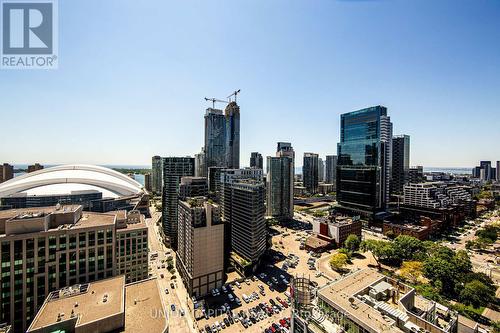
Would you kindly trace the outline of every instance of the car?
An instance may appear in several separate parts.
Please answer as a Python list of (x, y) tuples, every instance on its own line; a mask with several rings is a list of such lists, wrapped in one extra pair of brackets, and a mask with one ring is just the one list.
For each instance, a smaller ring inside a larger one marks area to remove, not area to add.
[(174, 311), (176, 310), (176, 308), (174, 304), (171, 304), (171, 310)]
[(172, 282), (171, 281), (170, 285), (173, 290), (175, 287), (174, 283)]
[(232, 315), (230, 316), (228, 316), (228, 320), (230, 324), (234, 324), (234, 321)]
[(224, 293), (227, 293), (227, 290), (225, 286), (221, 286), (223, 287), (221, 288)]
[(183, 316), (185, 315), (185, 311), (182, 309), (180, 309), (180, 313), (182, 317)]
[(222, 322), (221, 320), (220, 325), (223, 330), (224, 328), (225, 330), (226, 326), (223, 320)]
[(277, 284), (278, 282), (276, 278), (277, 277), (272, 277), (271, 279), (273, 283)]
[(257, 280), (256, 276), (252, 276), (252, 279), (255, 283)]
[(236, 296), (235, 301), (237, 304), (237, 305), (241, 305), (241, 300), (237, 297)]
[(260, 290), (260, 294), (263, 296), (266, 296), (265, 292), (263, 291), (265, 290)]
[(212, 333), (210, 326), (208, 325), (209, 324), (205, 325), (205, 331), (208, 333)]
[(223, 321), (227, 328), (228, 327), (230, 326), (230, 323), (228, 319), (226, 318), (224, 318)]
[(228, 298), (231, 302), (234, 301), (234, 298), (232, 294), (228, 294)]
[(245, 283), (248, 285), (250, 285), (250, 281), (247, 277), (247, 279), (245, 279)]
[(285, 279), (284, 275), (281, 275), (279, 276), (281, 280), (284, 280)]
[(166, 295), (167, 294), (169, 294), (169, 291), (167, 287), (165, 290)]
[(164, 277), (164, 274), (162, 274), (164, 273), (160, 274), (160, 276), (163, 280)]
[(240, 288), (241, 290), (241, 286), (240, 283), (236, 281), (235, 284), (239, 290)]

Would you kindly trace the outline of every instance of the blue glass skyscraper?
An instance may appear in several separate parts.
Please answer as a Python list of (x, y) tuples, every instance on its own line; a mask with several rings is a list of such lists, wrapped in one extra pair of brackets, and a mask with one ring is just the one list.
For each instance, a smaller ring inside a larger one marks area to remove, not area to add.
[(387, 108), (382, 106), (371, 107), (341, 115), (341, 136), (338, 148), (337, 183), (337, 200), (342, 208), (351, 212), (372, 218), (377, 213), (384, 210), (389, 199), (389, 187), (391, 176), (392, 130), (392, 124), (387, 114)]

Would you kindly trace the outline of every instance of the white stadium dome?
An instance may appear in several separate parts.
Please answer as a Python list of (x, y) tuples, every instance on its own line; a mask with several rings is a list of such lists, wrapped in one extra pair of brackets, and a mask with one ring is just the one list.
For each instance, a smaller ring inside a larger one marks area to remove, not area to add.
[(15, 195), (24, 194), (30, 196), (71, 194), (71, 192), (94, 190), (103, 193), (103, 197), (110, 198), (115, 198), (140, 194), (143, 190), (142, 185), (128, 176), (108, 168), (90, 165), (61, 165), (29, 173), (19, 176), (0, 184), (0, 198), (4, 198)]

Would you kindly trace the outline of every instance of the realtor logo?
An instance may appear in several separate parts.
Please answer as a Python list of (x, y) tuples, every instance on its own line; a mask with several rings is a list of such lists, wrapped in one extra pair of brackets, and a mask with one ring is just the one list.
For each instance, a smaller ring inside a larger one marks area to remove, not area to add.
[(0, 45), (1, 49), (1, 68), (22, 69), (39, 68), (46, 69), (57, 68), (57, 0), (0, 0), (1, 36), (1, 41)]

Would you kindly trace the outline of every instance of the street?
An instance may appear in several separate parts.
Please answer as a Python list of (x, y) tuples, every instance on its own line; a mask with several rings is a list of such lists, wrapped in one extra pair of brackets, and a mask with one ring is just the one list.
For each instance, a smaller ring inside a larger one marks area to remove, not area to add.
[[(157, 277), (160, 287), (161, 295), (163, 302), (168, 307), (162, 312), (168, 314), (168, 318), (169, 332), (198, 332), (194, 327), (193, 320), (187, 305), (187, 292), (179, 276), (176, 271), (177, 278), (171, 279), (172, 275), (167, 271), (166, 258), (173, 255), (175, 263), (175, 253), (164, 245), (160, 240), (159, 227), (157, 223), (161, 218), (161, 213), (154, 212), (154, 208), (151, 208), (152, 213), (150, 218), (146, 219), (146, 223), (148, 227), (148, 231), (150, 254), (149, 262), (150, 268), (150, 274)], [(151, 254), (158, 253), (158, 257), (151, 261)], [(175, 306), (175, 311), (172, 311), (171, 306), (173, 303)], [(174, 283), (175, 288), (171, 288), (170, 283)], [(183, 309), (185, 314), (181, 315), (180, 310)], [(169, 292), (167, 295), (165, 291), (168, 288)], [(163, 273), (163, 279), (161, 276)]]

